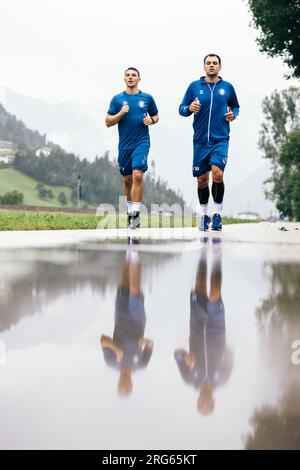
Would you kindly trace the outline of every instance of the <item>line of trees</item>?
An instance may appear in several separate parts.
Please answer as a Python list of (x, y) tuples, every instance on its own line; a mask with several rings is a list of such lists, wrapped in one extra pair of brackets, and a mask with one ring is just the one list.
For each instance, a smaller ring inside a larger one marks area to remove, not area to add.
[[(82, 182), (82, 199), (92, 205), (103, 203), (118, 204), (119, 195), (122, 194), (122, 181), (119, 174), (117, 161), (110, 161), (108, 153), (101, 157), (97, 156), (93, 162), (83, 160), (71, 153), (67, 153), (58, 146), (52, 144), (52, 154), (48, 157), (36, 157), (34, 150), (30, 150), (38, 143), (43, 145), (45, 140), (39, 133), (28, 130), (24, 124), (13, 117), (6, 117), (5, 122), (10, 124), (3, 127), (3, 114), (10, 116), (0, 104), (0, 137), (6, 140), (12, 139), (15, 143), (18, 135), (19, 143), (19, 149), (15, 159), (15, 168), (45, 184), (65, 186), (72, 188), (71, 200), (75, 206), (77, 197), (77, 178), (80, 173)], [(300, 221), (300, 89), (293, 86), (286, 90), (274, 92), (263, 101), (263, 111), (265, 118), (260, 134), (259, 145), (264, 154), (272, 163), (272, 175), (266, 182), (266, 196), (275, 202), (277, 208), (282, 216)], [(168, 188), (167, 183), (159, 178), (154, 178), (154, 168), (145, 175), (145, 204), (150, 208), (151, 203), (161, 204), (164, 202), (171, 205), (175, 203), (184, 204), (182, 195)], [(53, 195), (40, 184), (38, 190), (41, 198), (53, 198)], [(67, 203), (66, 195), (62, 192), (58, 198), (63, 206)], [(12, 204), (23, 203), (20, 199)], [(7, 128), (11, 128), (11, 134), (6, 132)], [(1, 202), (10, 204), (12, 202)]]
[(289, 89), (281, 91), (274, 91), (270, 97), (266, 97), (263, 102), (263, 112), (265, 117), (265, 121), (262, 125), (259, 142), (259, 147), (263, 150), (265, 158), (271, 160), (272, 172), (270, 178), (266, 180), (266, 196), (275, 202), (277, 208), (282, 216), (300, 221), (300, 112), (300, 89), (295, 87), (290, 87)]
[[(281, 216), (300, 221), (300, 91), (299, 87), (289, 87), (288, 89), (280, 91), (275, 90), (270, 96), (265, 98), (263, 102), (263, 111), (265, 119), (260, 132), (259, 147), (264, 152), (264, 156), (270, 160), (272, 165), (272, 174), (266, 182), (265, 192), (267, 197), (274, 201)], [(252, 14), (252, 23), (259, 31), (260, 35), (257, 40), (260, 50), (271, 57), (280, 56), (289, 69), (289, 73), (285, 74), (287, 78), (300, 78), (300, 0), (248, 0), (249, 8)]]
[[(76, 154), (66, 152), (59, 146), (48, 141), (47, 144), (52, 150), (50, 157), (42, 156), (38, 157), (35, 155), (36, 149), (46, 144), (46, 136), (27, 128), (24, 123), (6, 111), (0, 103), (0, 139), (14, 142), (17, 150), (14, 167), (18, 170), (38, 180), (40, 184), (66, 186), (72, 189), (71, 200), (75, 206), (77, 201), (77, 187), (78, 175), (80, 175), (82, 183), (81, 192), (81, 198), (85, 202), (96, 206), (101, 203), (118, 204), (119, 198), (123, 191), (123, 184), (119, 172), (117, 161), (111, 161), (108, 153), (100, 157), (96, 156), (94, 161), (90, 162), (86, 159), (81, 160)], [(159, 178), (156, 178), (154, 168), (145, 175), (145, 188), (144, 201), (149, 210), (152, 203), (160, 204), (165, 203), (170, 205), (176, 203), (183, 205), (184, 201), (181, 194), (169, 188), (166, 182)], [(42, 199), (53, 199), (51, 192), (39, 184), (38, 191)], [(66, 195), (61, 193), (58, 198), (62, 205), (67, 204)]]
[[(72, 153), (68, 153), (57, 147), (56, 146), (49, 157), (44, 156), (36, 157), (34, 151), (21, 151), (17, 152), (14, 164), (16, 169), (47, 185), (53, 185), (66, 186), (72, 189), (71, 200), (76, 205), (77, 191), (77, 183), (78, 175), (80, 175), (82, 184), (81, 191), (81, 198), (88, 203), (96, 206), (102, 203), (106, 203), (117, 205), (119, 201), (119, 197), (123, 191), (123, 183), (119, 173), (118, 165), (116, 160), (110, 161), (108, 151), (101, 157), (96, 156), (94, 161), (90, 162), (85, 159), (81, 160)], [(150, 209), (151, 204), (155, 203), (158, 204), (166, 203), (170, 205), (176, 203), (183, 205), (184, 201), (181, 194), (176, 192), (168, 187), (167, 183), (160, 178), (155, 178), (154, 173), (154, 168), (145, 174), (145, 186), (144, 203)], [(61, 194), (60, 198), (65, 199)]]

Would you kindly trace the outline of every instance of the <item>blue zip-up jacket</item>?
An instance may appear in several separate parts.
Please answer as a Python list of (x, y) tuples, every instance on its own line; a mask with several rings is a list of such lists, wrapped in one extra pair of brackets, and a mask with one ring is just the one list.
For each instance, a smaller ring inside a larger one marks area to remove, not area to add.
[(229, 140), (230, 127), (228, 122), (225, 117), (225, 112), (226, 114), (228, 105), (236, 117), (239, 113), (239, 105), (234, 88), (229, 82), (224, 81), (221, 77), (217, 83), (208, 83), (204, 76), (190, 84), (179, 107), (179, 114), (186, 117), (192, 114), (189, 110), (190, 105), (197, 97), (200, 103), (200, 109), (198, 113), (194, 113), (194, 119), (193, 124), (194, 132), (193, 141), (197, 143), (203, 143), (209, 141), (215, 142), (223, 140)]

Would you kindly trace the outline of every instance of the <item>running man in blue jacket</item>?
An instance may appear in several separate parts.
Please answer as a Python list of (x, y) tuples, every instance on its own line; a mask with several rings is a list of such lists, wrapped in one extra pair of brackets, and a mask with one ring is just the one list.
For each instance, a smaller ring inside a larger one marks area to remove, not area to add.
[(155, 102), (152, 96), (139, 90), (138, 86), (140, 79), (140, 73), (135, 67), (129, 67), (125, 72), (124, 79), (126, 86), (126, 90), (117, 95), (112, 98), (106, 117), (106, 126), (110, 127), (118, 124), (119, 140), (119, 151), (118, 160), (120, 172), (123, 177), (124, 183), (124, 193), (127, 199), (128, 226), (133, 229), (140, 227), (140, 207), (143, 195), (143, 173), (148, 170), (147, 160), (150, 147), (149, 126), (157, 123), (159, 119), (158, 112)]
[(180, 115), (187, 117), (194, 114), (193, 126), (194, 130), (193, 143), (194, 147), (193, 160), (193, 176), (198, 178), (198, 195), (201, 213), (199, 230), (208, 231), (211, 219), (208, 213), (209, 189), (209, 172), (212, 171), (212, 177), (213, 181), (211, 189), (214, 202), (214, 206), (211, 230), (222, 231), (222, 206), (224, 191), (223, 173), (227, 162), (230, 128), (229, 123), (235, 119), (239, 112), (239, 105), (234, 88), (230, 83), (223, 80), (219, 75), (221, 68), (221, 58), (215, 54), (207, 54), (204, 59), (204, 67), (205, 75), (189, 85), (179, 109)]

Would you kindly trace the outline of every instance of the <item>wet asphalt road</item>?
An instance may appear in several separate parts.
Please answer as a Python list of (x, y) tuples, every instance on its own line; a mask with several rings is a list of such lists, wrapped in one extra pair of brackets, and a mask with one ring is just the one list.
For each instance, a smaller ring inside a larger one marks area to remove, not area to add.
[(134, 243), (128, 245), (127, 241), (88, 243), (61, 248), (52, 248), (0, 251), (0, 412), (1, 418), (0, 445), (2, 449), (16, 448), (159, 449), (189, 449), (300, 448), (300, 296), (299, 291), (300, 263), (293, 261), (293, 247), (258, 245), (254, 243), (226, 243), (211, 238), (189, 243), (176, 242)]

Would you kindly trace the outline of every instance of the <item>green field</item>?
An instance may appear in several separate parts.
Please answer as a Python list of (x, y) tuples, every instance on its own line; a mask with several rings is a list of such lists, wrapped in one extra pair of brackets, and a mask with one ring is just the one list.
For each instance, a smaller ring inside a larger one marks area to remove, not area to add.
[[(39, 182), (36, 180), (14, 169), (10, 168), (11, 169), (0, 169), (0, 196), (2, 196), (6, 193), (16, 190), (24, 194), (24, 198), (23, 205), (39, 206), (59, 208), (64, 207), (72, 207), (71, 196), (71, 189), (63, 186), (55, 186), (45, 185), (45, 189), (51, 189), (55, 197), (54, 199), (39, 199), (36, 187)], [(60, 192), (64, 192), (68, 201), (67, 205), (62, 206), (58, 199)]]
[[(43, 213), (28, 211), (18, 211), (0, 210), (0, 231), (31, 230), (63, 230), (67, 229), (71, 230), (75, 229), (118, 228), (127, 228), (127, 215), (121, 215), (116, 218), (110, 215), (107, 217), (101, 217), (94, 215), (63, 213), (56, 212), (52, 213)], [(141, 228), (154, 227), (182, 227), (182, 220), (172, 218), (168, 220), (164, 220), (160, 217), (153, 217), (141, 216)], [(234, 223), (245, 223), (245, 220), (231, 219), (223, 218), (223, 224)], [(191, 226), (196, 227), (198, 223), (198, 219), (194, 218), (185, 226)]]
[(0, 231), (34, 230), (61, 230), (92, 229), (96, 229), (99, 222), (100, 217), (93, 215), (62, 213), (42, 213), (26, 211), (12, 211), (0, 210)]

